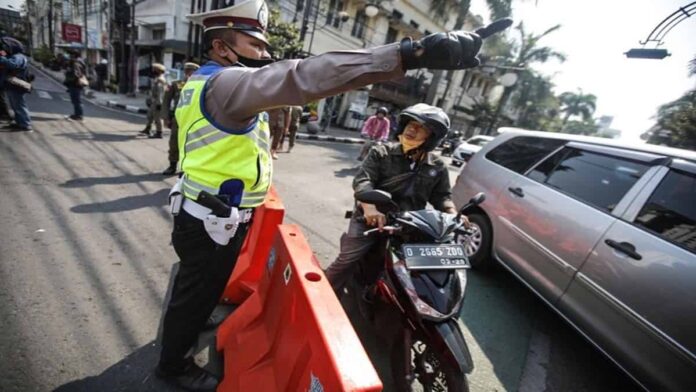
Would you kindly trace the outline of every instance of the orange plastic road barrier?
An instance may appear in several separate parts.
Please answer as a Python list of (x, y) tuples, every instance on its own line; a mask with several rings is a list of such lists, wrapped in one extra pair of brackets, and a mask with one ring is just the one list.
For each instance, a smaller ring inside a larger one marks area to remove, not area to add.
[(277, 226), (282, 224), (285, 210), (281, 200), (272, 186), (263, 204), (257, 208), (248, 234), (242, 247), (234, 269), (222, 297), (222, 302), (240, 304), (255, 291), (266, 267), (266, 263), (277, 231)]
[(217, 333), (217, 349), (224, 354), (224, 377), (217, 392), (257, 391), (261, 392), (324, 391), (328, 392), (349, 391), (382, 391), (382, 384), (362, 345), (304, 237), (297, 225), (279, 225), (271, 254), (267, 261), (268, 271), (262, 278), (257, 291), (241, 304), (220, 326)]

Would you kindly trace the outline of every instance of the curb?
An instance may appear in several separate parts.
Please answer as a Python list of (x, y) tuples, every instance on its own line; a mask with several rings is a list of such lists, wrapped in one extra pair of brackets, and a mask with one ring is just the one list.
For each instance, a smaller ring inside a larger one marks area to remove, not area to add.
[(296, 138), (300, 140), (325, 141), (326, 142), (335, 142), (353, 144), (364, 144), (365, 140), (360, 138), (340, 137), (333, 136), (315, 135), (310, 134), (306, 133), (298, 133), (296, 134)]

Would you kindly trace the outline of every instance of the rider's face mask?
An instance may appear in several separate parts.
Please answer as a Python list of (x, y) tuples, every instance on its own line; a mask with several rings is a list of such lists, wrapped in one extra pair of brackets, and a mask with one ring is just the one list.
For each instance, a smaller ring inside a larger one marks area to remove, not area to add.
[(403, 132), (399, 136), (399, 140), (402, 146), (404, 153), (408, 153), (410, 151), (418, 148), (427, 140), (431, 133), (430, 130), (421, 124), (415, 121), (410, 121), (406, 126)]
[(237, 62), (234, 64), (240, 64), (243, 66), (253, 68), (259, 68), (274, 62), (274, 60), (270, 58), (255, 59), (247, 57), (241, 55), (235, 50), (232, 47), (227, 41), (221, 40), (228, 49), (237, 56)]

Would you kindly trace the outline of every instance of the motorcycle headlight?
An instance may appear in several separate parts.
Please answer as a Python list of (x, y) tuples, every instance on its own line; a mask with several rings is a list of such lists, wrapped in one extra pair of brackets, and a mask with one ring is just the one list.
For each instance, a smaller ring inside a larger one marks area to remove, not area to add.
[(421, 299), (418, 295), (412, 281), (408, 270), (405, 265), (404, 261), (400, 260), (393, 263), (393, 269), (395, 273), (406, 293), (418, 312), (425, 318), (435, 321), (440, 321), (450, 317), (443, 314), (433, 308)]

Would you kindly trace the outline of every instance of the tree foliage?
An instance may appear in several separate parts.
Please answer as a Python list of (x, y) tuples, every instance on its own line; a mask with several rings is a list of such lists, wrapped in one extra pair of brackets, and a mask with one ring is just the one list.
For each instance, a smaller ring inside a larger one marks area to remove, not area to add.
[(273, 7), (270, 11), (268, 27), (269, 42), (271, 46), (273, 57), (279, 59), (286, 59), (295, 57), (302, 49), (303, 45), (299, 37), (299, 31), (296, 25), (292, 23), (283, 22), (280, 15), (280, 11)]
[(663, 105), (658, 109), (656, 130), (648, 140), (649, 143), (658, 144), (665, 144), (669, 146), (696, 150), (696, 90), (691, 90), (678, 99)]
[(565, 113), (563, 120), (564, 127), (568, 122), (571, 116), (580, 116), (585, 122), (591, 119), (596, 109), (596, 103), (597, 97), (592, 94), (585, 94), (580, 90), (577, 92), (565, 92), (560, 95), (559, 98), (561, 105), (561, 112)]
[(585, 135), (595, 135), (599, 129), (591, 117), (588, 119), (584, 119), (581, 121), (575, 120), (571, 120), (567, 122), (563, 128), (563, 132), (567, 133)]
[(561, 127), (561, 122), (558, 116), (560, 107), (559, 99), (555, 95), (553, 91), (554, 85), (549, 77), (539, 74), (530, 70), (526, 70), (521, 73), (517, 93), (511, 100), (511, 105), (519, 110), (519, 116), (517, 120), (516, 125), (522, 128), (546, 131), (558, 131)]

